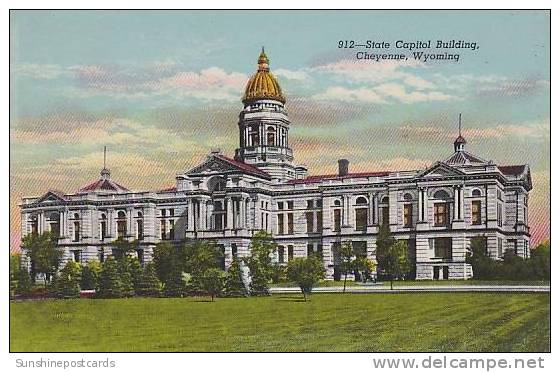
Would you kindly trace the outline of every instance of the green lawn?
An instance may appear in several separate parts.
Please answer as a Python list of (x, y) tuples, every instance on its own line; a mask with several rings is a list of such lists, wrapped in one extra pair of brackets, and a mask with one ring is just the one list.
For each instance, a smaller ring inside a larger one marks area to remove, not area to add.
[[(481, 280), (471, 279), (469, 280), (397, 280), (393, 282), (393, 287), (406, 286), (463, 286), (468, 285), (470, 286), (483, 285), (541, 285), (545, 286), (550, 285), (550, 281), (546, 280)], [(343, 281), (324, 280), (318, 283), (315, 287), (341, 287), (344, 285)], [(295, 284), (286, 282), (272, 284), (271, 287), (297, 287)], [(348, 280), (346, 286), (349, 287), (362, 287), (364, 283)], [(390, 286), (390, 281), (382, 281), (374, 286)], [(368, 283), (367, 286), (373, 285), (372, 283)]]
[(218, 299), (213, 303), (200, 299), (156, 299), (140, 298), (109, 300), (57, 300), (10, 302), (10, 348), (12, 352), (25, 351), (285, 351), (497, 351), (550, 351), (550, 294), (472, 293), (413, 293), (409, 294), (329, 294), (313, 295), (310, 302), (302, 302), (299, 296), (273, 296), (264, 298)]

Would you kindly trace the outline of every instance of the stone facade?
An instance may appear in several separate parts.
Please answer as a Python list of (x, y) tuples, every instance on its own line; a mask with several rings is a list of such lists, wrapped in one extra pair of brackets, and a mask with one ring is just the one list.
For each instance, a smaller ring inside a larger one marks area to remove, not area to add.
[[(214, 150), (200, 166), (176, 175), (176, 186), (168, 190), (133, 192), (113, 181), (107, 168), (102, 170), (100, 179), (73, 193), (50, 191), (39, 197), (24, 198), (21, 204), (22, 236), (34, 232), (55, 231), (59, 236), (59, 244), (65, 253), (64, 260), (102, 260), (112, 253), (111, 245), (118, 237), (139, 242), (137, 253), (143, 262), (150, 261), (155, 244), (167, 240), (178, 244), (185, 239), (212, 239), (224, 248), (226, 268), (234, 255), (243, 256), (249, 254), (251, 236), (260, 229), (271, 233), (280, 247), (276, 259), (284, 263), (293, 257), (304, 257), (313, 252), (321, 253), (327, 272), (327, 280), (339, 277), (336, 245), (351, 240), (355, 248), (375, 260), (376, 240), (381, 224), (387, 223), (395, 238), (408, 241), (410, 258), (415, 262), (416, 279), (465, 279), (472, 276), (472, 270), (464, 260), (472, 237), (486, 236), (489, 255), (498, 260), (507, 249), (513, 249), (518, 256), (528, 257), (530, 236), (527, 215), (529, 191), (532, 187), (529, 165), (499, 166), (466, 151), (464, 138), (459, 134), (450, 156), (426, 169), (416, 171), (351, 173), (346, 159), (339, 160), (339, 173), (331, 175), (307, 176), (307, 168), (293, 164), (294, 157), (288, 141), (290, 122), (284, 108), (284, 98), (277, 83), (273, 91), (266, 91), (254, 76), (247, 86), (239, 121), (239, 147), (232, 159)], [(268, 60), (263, 52), (259, 58), (258, 79), (275, 79), (268, 70)]]

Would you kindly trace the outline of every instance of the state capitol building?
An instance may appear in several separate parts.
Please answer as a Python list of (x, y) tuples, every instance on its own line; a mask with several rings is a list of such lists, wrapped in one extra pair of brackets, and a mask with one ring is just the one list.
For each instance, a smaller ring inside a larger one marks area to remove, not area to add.
[(416, 279), (465, 279), (472, 276), (471, 267), (464, 261), (472, 237), (486, 237), (489, 256), (499, 260), (507, 249), (512, 249), (521, 257), (529, 257), (528, 194), (532, 187), (529, 165), (497, 165), (465, 150), (466, 140), (459, 134), (448, 157), (423, 170), (352, 173), (347, 159), (338, 160), (338, 174), (308, 176), (306, 167), (295, 163), (289, 139), (290, 121), (285, 110), (286, 100), (276, 79), (269, 70), (269, 60), (263, 50), (258, 59), (258, 70), (248, 81), (242, 101), (244, 106), (239, 115), (239, 145), (232, 159), (217, 151), (209, 154), (204, 162), (190, 170), (177, 173), (175, 188), (156, 191), (132, 191), (112, 179), (109, 170), (103, 167), (99, 179), (72, 193), (51, 190), (39, 197), (24, 197), (21, 204), (22, 235), (52, 231), (57, 235), (60, 248), (64, 250), (64, 261), (71, 259), (84, 263), (90, 260), (103, 260), (112, 253), (112, 242), (119, 238), (138, 241), (137, 255), (141, 262), (150, 261), (155, 245), (163, 240), (178, 243), (187, 239), (207, 239), (216, 241), (225, 254), (224, 267), (228, 267), (234, 257), (248, 255), (252, 235), (261, 229), (271, 234), (278, 245), (275, 261), (285, 263), (294, 258), (319, 253), (327, 270), (326, 279), (340, 279), (338, 248), (342, 242), (351, 241), (355, 250), (375, 260), (376, 238), (381, 224), (388, 224), (394, 238), (408, 242), (410, 260), (414, 263)]

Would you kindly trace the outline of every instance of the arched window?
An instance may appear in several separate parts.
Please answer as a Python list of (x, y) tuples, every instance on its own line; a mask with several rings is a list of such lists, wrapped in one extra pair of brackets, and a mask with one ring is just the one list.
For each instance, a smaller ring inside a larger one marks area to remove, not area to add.
[(362, 196), (356, 199), (356, 204), (359, 205), (367, 205), (368, 203), (367, 198), (366, 198)]
[(54, 237), (58, 238), (60, 235), (60, 216), (58, 212), (54, 212), (49, 215), (48, 219), (49, 219), (50, 230), (54, 236)]
[(412, 195), (410, 193), (406, 193), (403, 195), (403, 199), (406, 201), (411, 201), (412, 199)]
[(389, 202), (389, 197), (387, 196), (385, 196), (381, 199), (381, 203), (384, 204), (388, 204)]
[(119, 211), (117, 214), (117, 238), (122, 239), (124, 239), (127, 233), (127, 228), (126, 213), (123, 211)]
[(254, 125), (250, 127), (249, 134), (250, 139), (251, 143), (251, 146), (258, 146), (260, 141), (259, 140), (259, 129), (258, 125)]
[(284, 128), (282, 128), (281, 133), (281, 146), (286, 147), (288, 146), (287, 141), (287, 130)]
[(340, 206), (341, 205), (341, 201), (337, 199), (337, 200), (334, 201), (334, 206)]
[(267, 132), (267, 145), (270, 146), (274, 146), (276, 141), (276, 131), (274, 127), (268, 127)]
[(480, 197), (481, 195), (481, 191), (478, 189), (474, 189), (472, 192), (472, 197)]
[(380, 204), (384, 204), (380, 206), (380, 216), (379, 214), (380, 219), (379, 223), (382, 225), (388, 224), (389, 222), (389, 196), (385, 196), (381, 198), (380, 203)]
[(32, 215), (29, 221), (31, 229), (31, 234), (38, 234), (38, 219), (37, 215)]
[(368, 209), (367, 206), (368, 202), (366, 198), (362, 196), (356, 199), (356, 204), (357, 206), (355, 210), (356, 230), (366, 230), (367, 226)]
[(139, 240), (143, 240), (143, 221), (142, 219), (138, 219), (136, 222), (137, 226), (137, 239)]
[(225, 209), (222, 201), (217, 200), (213, 202), (213, 228), (216, 230), (223, 230), (225, 225)]
[(448, 193), (446, 191), (442, 190), (438, 190), (438, 191), (434, 193), (434, 198), (437, 199), (449, 199), (450, 197)]
[(101, 214), (100, 231), (100, 236), (101, 240), (104, 240), (107, 236), (107, 219), (106, 214)]

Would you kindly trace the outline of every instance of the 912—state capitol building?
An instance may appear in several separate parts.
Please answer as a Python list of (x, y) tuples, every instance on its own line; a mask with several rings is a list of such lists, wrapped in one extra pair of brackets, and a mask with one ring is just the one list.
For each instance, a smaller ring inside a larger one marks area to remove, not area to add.
[(410, 260), (414, 263), (416, 279), (465, 279), (472, 276), (471, 267), (464, 261), (472, 237), (486, 236), (489, 256), (499, 260), (507, 248), (523, 258), (529, 256), (528, 194), (532, 187), (529, 165), (499, 166), (465, 150), (466, 141), (459, 133), (450, 156), (424, 170), (351, 173), (347, 159), (338, 160), (338, 174), (308, 176), (306, 166), (295, 165), (288, 135), (291, 123), (285, 110), (285, 98), (276, 79), (270, 72), (268, 59), (263, 50), (258, 59), (258, 70), (247, 82), (239, 119), (239, 146), (232, 159), (214, 150), (201, 165), (176, 175), (176, 186), (167, 190), (135, 192), (112, 180), (109, 170), (104, 166), (99, 179), (70, 194), (52, 190), (39, 197), (23, 198), (21, 205), (22, 235), (51, 231), (57, 235), (60, 248), (64, 250), (64, 261), (71, 259), (84, 263), (90, 260), (103, 260), (112, 253), (112, 242), (119, 238), (138, 241), (137, 255), (141, 262), (149, 262), (156, 244), (162, 241), (179, 243), (185, 239), (208, 239), (216, 241), (226, 255), (222, 266), (227, 267), (234, 257), (249, 254), (251, 236), (260, 229), (271, 233), (278, 246), (276, 261), (284, 264), (291, 259), (319, 253), (327, 270), (326, 279), (340, 279), (338, 248), (343, 241), (351, 241), (356, 252), (375, 260), (376, 238), (381, 224), (387, 223), (394, 237), (408, 242)]

